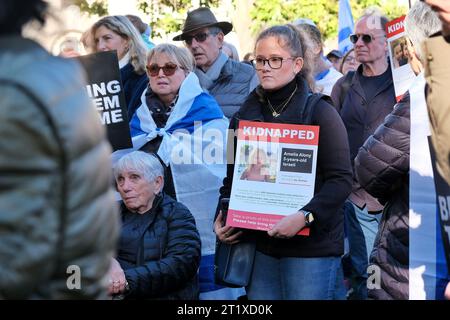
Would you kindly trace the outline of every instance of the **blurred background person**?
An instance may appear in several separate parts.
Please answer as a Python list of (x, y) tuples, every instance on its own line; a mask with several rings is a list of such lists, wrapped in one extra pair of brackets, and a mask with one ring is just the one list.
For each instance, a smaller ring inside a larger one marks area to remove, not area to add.
[(91, 32), (90, 28), (85, 31), (82, 34), (80, 38), (80, 42), (81, 42), (84, 48), (85, 53), (88, 54), (95, 52), (95, 45), (92, 33)]
[(123, 156), (114, 167), (114, 174), (118, 191), (122, 199), (121, 206), (122, 227), (119, 242), (117, 258), (113, 259), (113, 266), (110, 272), (110, 295), (133, 299), (148, 299), (193, 300), (198, 299), (199, 289), (197, 272), (200, 262), (201, 242), (194, 217), (186, 207), (169, 196), (162, 191), (164, 183), (164, 169), (157, 157), (140, 151), (136, 151)]
[[(428, 58), (425, 67), (426, 70), (425, 75), (428, 86), (427, 104), (431, 125), (432, 132), (431, 137), (436, 156), (436, 167), (438, 171), (447, 184), (450, 185), (450, 106), (447, 97), (449, 91), (450, 75), (450, 66), (448, 62), (448, 58), (450, 54), (450, 2), (445, 0), (425, 0), (425, 2), (431, 6), (433, 10), (437, 12), (442, 24), (442, 31), (434, 35), (424, 42), (425, 48), (425, 53)], [(450, 282), (445, 290), (445, 297), (450, 300)]]
[(239, 61), (239, 55), (237, 50), (235, 46), (232, 44), (225, 41), (223, 43), (222, 50), (229, 58), (235, 60), (235, 61)]
[(331, 94), (333, 86), (342, 75), (342, 74), (333, 67), (329, 61), (324, 57), (323, 48), (322, 36), (320, 31), (312, 21), (308, 19), (297, 19), (294, 24), (300, 31), (306, 35), (311, 43), (310, 51), (313, 58), (313, 73), (315, 80), (315, 91), (325, 94), (329, 96)]
[(94, 52), (116, 50), (119, 62), (120, 73), (128, 111), (128, 121), (130, 121), (134, 113), (141, 103), (141, 95), (146, 88), (148, 83), (148, 79), (145, 70), (145, 63), (147, 51), (146, 47), (140, 35), (137, 30), (129, 20), (124, 16), (108, 16), (100, 19), (91, 27), (91, 32), (95, 46)]
[(86, 82), (82, 67), (74, 61), (52, 56), (37, 43), (21, 36), (21, 29), (29, 20), (44, 23), (48, 3), (40, 0), (17, 1), (13, 0), (2, 0), (0, 15), (0, 112), (0, 177), (0, 299), (83, 299), (106, 298), (106, 278), (115, 249), (119, 226), (119, 218), (111, 185), (111, 174), (109, 157), (111, 149), (96, 111), (86, 91)]
[(360, 63), (356, 61), (355, 56), (354, 50), (352, 47), (344, 56), (342, 62), (341, 67), (339, 71), (345, 76), (349, 71), (356, 71), (360, 64)]
[(81, 55), (81, 52), (80, 43), (78, 39), (74, 37), (69, 37), (63, 41), (60, 46), (60, 51), (59, 56), (67, 58), (77, 57)]
[(343, 54), (338, 50), (331, 50), (326, 56), (326, 57), (331, 63), (335, 69), (339, 71), (341, 67), (343, 59)]
[(150, 26), (142, 21), (141, 18), (135, 15), (126, 15), (126, 16), (136, 28), (141, 35), (142, 38), (147, 47), (148, 51), (149, 50), (156, 46), (155, 45), (150, 39), (151, 31), (151, 30)]
[(252, 61), (254, 58), (254, 56), (252, 52), (248, 52), (248, 53), (244, 55), (243, 60), (241, 62), (251, 65), (253, 68), (253, 64)]

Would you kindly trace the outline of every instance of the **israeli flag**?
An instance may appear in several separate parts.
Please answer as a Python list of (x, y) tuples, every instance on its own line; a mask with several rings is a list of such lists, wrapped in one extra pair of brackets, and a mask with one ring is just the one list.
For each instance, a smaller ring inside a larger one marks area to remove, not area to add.
[(354, 23), (352, 15), (351, 8), (349, 0), (339, 0), (339, 4), (338, 37), (338, 47), (340, 51), (344, 54), (352, 48), (354, 47), (349, 38), (349, 36), (353, 33), (354, 27)]

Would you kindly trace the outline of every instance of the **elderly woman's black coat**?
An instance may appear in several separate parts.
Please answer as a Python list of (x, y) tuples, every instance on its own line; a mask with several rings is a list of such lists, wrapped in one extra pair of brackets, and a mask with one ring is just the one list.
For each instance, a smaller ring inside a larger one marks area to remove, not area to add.
[[(169, 196), (164, 194), (156, 197), (151, 210), (144, 214), (149, 215), (145, 222), (145, 226), (138, 226), (143, 233), (135, 248), (126, 247), (127, 243), (121, 242), (118, 249), (118, 260), (125, 272), (126, 279), (129, 283), (130, 291), (126, 298), (149, 299), (186, 299), (190, 300), (198, 298), (198, 285), (197, 270), (199, 266), (201, 253), (201, 243), (199, 234), (197, 230), (194, 218), (186, 207)], [(128, 214), (138, 214), (129, 212), (122, 203), (121, 207), (122, 219)], [(125, 255), (124, 252), (136, 251), (135, 255)], [(121, 237), (126, 237), (123, 231)]]
[(379, 199), (381, 203), (386, 203), (369, 264), (379, 266), (381, 273), (381, 289), (369, 290), (369, 297), (376, 299), (408, 299), (409, 295), (409, 158), (410, 136), (410, 102), (408, 93), (395, 107), (392, 113), (387, 116), (383, 124), (371, 135), (360, 149), (355, 161), (355, 167), (359, 182), (371, 195)]

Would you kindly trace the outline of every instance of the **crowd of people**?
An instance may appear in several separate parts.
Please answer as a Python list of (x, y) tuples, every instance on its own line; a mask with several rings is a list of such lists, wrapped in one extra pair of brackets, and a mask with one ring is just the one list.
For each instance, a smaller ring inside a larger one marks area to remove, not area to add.
[[(211, 10), (203, 6), (188, 12), (181, 31), (172, 39), (185, 45), (153, 44), (149, 38), (150, 27), (135, 15), (102, 17), (82, 35), (86, 52), (116, 51), (133, 146), (112, 163), (110, 146), (87, 93), (82, 68), (70, 58), (75, 54), (65, 49), (59, 58), (51, 55), (37, 43), (20, 35), (24, 24), (35, 19), (44, 25), (47, 8), (45, 0), (28, 0), (28, 7), (19, 9), (16, 1), (6, 0), (0, 18), (0, 109), (0, 150), (0, 298), (23, 299), (221, 299), (280, 300), (409, 299), (409, 199), (410, 185), (410, 138), (413, 134), (410, 111), (416, 93), (412, 88), (397, 103), (388, 51), (386, 24), (390, 21), (377, 10), (368, 10), (356, 21), (354, 33), (349, 37), (354, 46), (345, 53), (335, 49), (325, 56), (322, 35), (316, 24), (305, 18), (263, 29), (255, 38), (254, 51), (240, 60), (236, 48), (223, 40), (233, 27), (230, 22), (218, 21)], [(237, 179), (235, 175), (237, 136), (240, 121), (254, 121), (270, 124), (319, 126), (320, 130), (313, 196), (305, 205), (279, 220), (268, 232), (225, 226), (221, 203), (229, 198), (236, 179), (273, 184), (267, 150), (254, 148), (248, 166)], [(416, 1), (405, 18), (406, 37), (392, 45), (394, 69), (409, 63), (425, 93), (424, 71), (429, 84), (426, 96), (437, 168), (446, 182), (450, 184), (448, 104), (444, 99), (450, 73), (445, 53), (450, 49), (450, 5), (442, 0)], [(230, 245), (249, 240), (257, 245), (250, 280), (245, 287), (232, 288), (216, 284), (214, 258), (217, 241)], [(81, 271), (78, 289), (67, 285), (67, 269), (77, 265)], [(197, 147), (203, 155), (213, 144), (220, 160), (212, 163), (198, 158)], [(370, 266), (379, 268), (381, 282), (376, 286), (368, 286)], [(310, 229), (309, 237), (296, 235), (306, 227)], [(210, 129), (219, 134), (210, 138), (202, 133)], [(440, 295), (450, 299), (450, 285)], [(184, 162), (174, 155), (181, 151)]]

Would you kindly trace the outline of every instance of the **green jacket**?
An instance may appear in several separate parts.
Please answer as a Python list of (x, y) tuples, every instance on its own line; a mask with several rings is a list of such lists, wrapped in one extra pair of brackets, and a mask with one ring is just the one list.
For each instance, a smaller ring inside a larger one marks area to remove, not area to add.
[[(119, 229), (119, 218), (111, 187), (110, 148), (98, 115), (86, 93), (84, 76), (79, 66), (74, 62), (51, 56), (35, 42), (17, 36), (0, 38), (0, 95), (0, 299), (78, 299), (106, 297), (106, 277), (114, 251)], [(44, 107), (54, 124), (53, 129), (40, 107)], [(19, 83), (23, 88), (12, 85), (4, 80)]]

